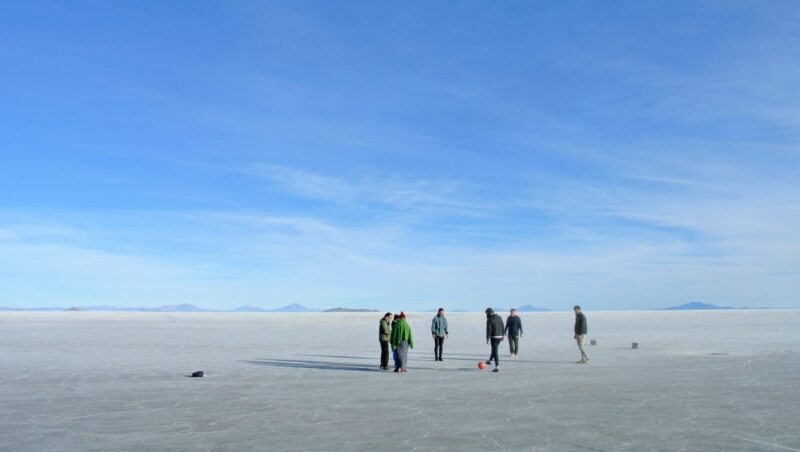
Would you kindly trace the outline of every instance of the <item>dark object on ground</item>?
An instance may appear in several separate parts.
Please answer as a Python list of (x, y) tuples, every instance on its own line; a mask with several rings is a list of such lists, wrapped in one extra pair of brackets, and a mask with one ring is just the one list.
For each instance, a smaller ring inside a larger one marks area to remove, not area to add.
[(593, 339), (590, 341), (590, 345), (594, 345), (593, 346), (597, 345), (597, 341)]
[(633, 349), (637, 349), (639, 348), (639, 344), (635, 342), (633, 342), (631, 348)]
[(197, 378), (205, 378), (206, 376), (205, 372), (203, 371), (196, 371), (192, 373), (191, 376)]

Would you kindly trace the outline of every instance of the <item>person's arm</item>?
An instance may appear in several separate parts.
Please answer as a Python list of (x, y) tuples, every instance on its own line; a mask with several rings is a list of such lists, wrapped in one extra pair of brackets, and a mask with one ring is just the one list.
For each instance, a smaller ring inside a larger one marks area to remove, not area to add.
[(444, 322), (444, 328), (446, 337), (447, 336), (449, 335), (448, 324), (447, 319), (445, 318), (443, 318)]
[(436, 336), (436, 327), (437, 317), (435, 317), (432, 319), (431, 328), (431, 333), (433, 338), (437, 337)]

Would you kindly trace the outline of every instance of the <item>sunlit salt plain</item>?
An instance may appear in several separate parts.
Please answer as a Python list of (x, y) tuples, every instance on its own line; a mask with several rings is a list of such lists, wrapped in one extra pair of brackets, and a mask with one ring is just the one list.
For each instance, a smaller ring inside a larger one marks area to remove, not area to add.
[[(625, 450), (800, 450), (800, 310), (753, 310), (745, 311), (658, 312), (587, 312), (591, 363), (579, 366), (570, 313), (522, 313), (524, 328), (519, 357), (511, 358), (503, 343), (500, 373), (477, 370), (477, 361), (488, 358), (483, 314), (448, 313), (451, 334), (445, 345), (445, 362), (434, 362), (429, 312), (409, 315), (415, 341), (406, 375), (378, 371), (378, 314), (122, 313), (63, 312), (45, 313), (0, 313), (0, 448), (11, 451), (96, 450), (578, 450), (610, 451)], [(207, 379), (187, 377), (194, 370), (206, 371)]]

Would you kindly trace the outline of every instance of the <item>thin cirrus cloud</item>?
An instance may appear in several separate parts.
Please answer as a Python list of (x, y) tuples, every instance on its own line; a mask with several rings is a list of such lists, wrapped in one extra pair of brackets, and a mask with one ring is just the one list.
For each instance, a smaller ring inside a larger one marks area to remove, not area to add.
[(483, 207), (474, 200), (468, 201), (463, 193), (467, 185), (450, 180), (403, 178), (396, 175), (369, 174), (354, 172), (338, 177), (275, 164), (257, 163), (247, 167), (244, 172), (272, 184), (275, 188), (296, 196), (332, 202), (339, 204), (372, 203), (400, 209), (445, 209), (449, 211), (461, 210), (474, 213)]

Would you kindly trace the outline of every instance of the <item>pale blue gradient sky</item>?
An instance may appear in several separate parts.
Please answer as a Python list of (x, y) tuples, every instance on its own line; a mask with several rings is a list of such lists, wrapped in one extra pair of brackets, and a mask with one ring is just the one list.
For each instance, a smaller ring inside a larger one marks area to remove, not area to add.
[(193, 304), (222, 309), (245, 304), (274, 307), (294, 302), (317, 307), (345, 306), (387, 309), (467, 309), (528, 304), (556, 309), (579, 303), (590, 309), (646, 309), (697, 301), (736, 306), (800, 307), (800, 6), (795, 2), (346, 2), (31, 2), (6, 2), (0, 10), (0, 306)]

